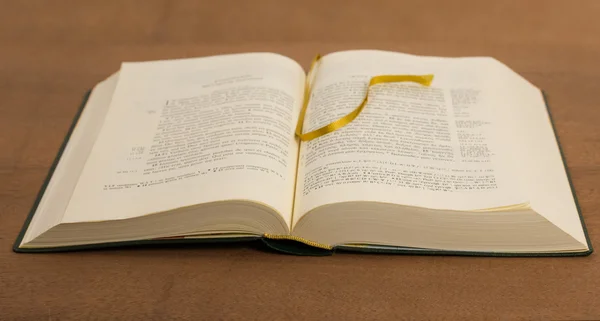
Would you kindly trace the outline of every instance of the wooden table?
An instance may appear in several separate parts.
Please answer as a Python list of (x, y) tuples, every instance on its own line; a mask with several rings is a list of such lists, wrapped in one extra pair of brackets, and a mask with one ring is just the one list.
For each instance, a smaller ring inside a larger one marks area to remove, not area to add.
[(593, 243), (597, 248), (600, 235), (600, 1), (579, 1), (367, 1), (163, 1), (159, 0), (101, 1), (1, 1), (0, 10), (0, 320), (227, 319), (279, 320), (284, 319), (498, 319), (600, 319), (600, 254), (579, 258), (485, 258), (341, 254), (330, 257), (297, 257), (271, 253), (251, 245), (243, 246), (146, 248), (35, 255), (13, 254), (11, 247), (85, 91), (117, 69), (121, 61), (200, 56), (234, 52), (275, 51), (307, 64), (314, 54), (346, 49), (375, 48), (438, 56), (487, 55), (498, 58), (548, 93), (558, 132)]

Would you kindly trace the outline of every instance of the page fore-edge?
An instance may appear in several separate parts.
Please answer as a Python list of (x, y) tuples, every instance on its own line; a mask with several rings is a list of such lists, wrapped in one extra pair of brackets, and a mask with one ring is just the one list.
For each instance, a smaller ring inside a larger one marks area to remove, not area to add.
[(546, 93), (541, 91), (559, 150), (583, 230), (589, 250), (584, 252), (567, 253), (511, 252), (484, 252), (414, 249), (403, 247), (389, 247), (385, 249), (376, 249), (365, 247), (358, 247), (338, 246), (330, 251), (309, 246), (296, 241), (267, 239), (260, 236), (205, 239), (185, 239), (143, 240), (69, 246), (31, 249), (19, 248), (21, 242), (58, 163), (76, 125), (84, 109), (92, 90), (86, 93), (53, 163), (50, 168), (46, 178), (38, 193), (33, 205), (13, 246), (13, 251), (20, 253), (36, 253), (59, 252), (141, 245), (175, 244), (208, 243), (243, 242), (261, 240), (270, 248), (285, 253), (299, 255), (330, 255), (336, 252), (356, 252), (390, 254), (435, 255), (472, 256), (509, 257), (550, 257), (573, 256), (587, 256), (593, 252), (593, 248), (575, 191), (561, 144), (555, 130), (555, 126)]

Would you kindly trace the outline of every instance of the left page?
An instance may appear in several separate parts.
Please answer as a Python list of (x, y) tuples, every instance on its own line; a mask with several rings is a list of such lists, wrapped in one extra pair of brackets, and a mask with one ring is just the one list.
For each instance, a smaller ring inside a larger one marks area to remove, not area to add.
[(232, 200), (246, 200), (272, 207), (290, 226), (298, 146), (294, 136), (294, 127), (302, 102), (305, 75), (303, 69), (293, 60), (276, 54), (264, 53), (253, 53), (199, 58), (122, 64), (117, 86), (104, 125), (88, 159), (63, 218), (62, 222), (100, 221), (124, 219), (205, 203)]

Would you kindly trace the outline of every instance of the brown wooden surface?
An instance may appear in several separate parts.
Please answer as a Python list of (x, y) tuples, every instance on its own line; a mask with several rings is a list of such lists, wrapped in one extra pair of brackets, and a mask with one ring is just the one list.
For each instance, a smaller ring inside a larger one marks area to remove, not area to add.
[(345, 254), (322, 258), (278, 255), (249, 246), (219, 247), (151, 248), (36, 255), (14, 254), (11, 247), (86, 89), (118, 69), (120, 61), (199, 56), (246, 51), (273, 51), (286, 54), (306, 65), (315, 53), (346, 49), (373, 48), (440, 56), (487, 55), (498, 58), (547, 91), (558, 131), (593, 244), (600, 247), (600, 105), (600, 1), (352, 1), (148, 1), (0, 1), (0, 320), (227, 319), (277, 320), (282, 319), (600, 319), (600, 254), (579, 258), (484, 258), (363, 255)]

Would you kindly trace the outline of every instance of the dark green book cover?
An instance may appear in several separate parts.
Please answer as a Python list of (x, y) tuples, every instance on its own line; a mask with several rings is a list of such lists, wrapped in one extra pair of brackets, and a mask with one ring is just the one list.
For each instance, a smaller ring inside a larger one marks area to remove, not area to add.
[[(491, 256), (546, 257), (569, 256), (586, 256), (592, 253), (593, 249), (581, 211), (559, 139), (555, 134), (564, 166), (589, 250), (582, 252), (546, 252), (542, 253), (536, 252), (487, 252), (455, 251), (389, 246), (338, 246), (330, 250), (312, 247), (303, 243), (291, 240), (274, 240), (259, 236), (243, 237), (196, 239), (160, 239), (129, 241), (46, 248), (20, 248), (19, 246), (37, 209), (43, 195), (73, 131), (92, 91), (88, 91), (85, 96), (71, 125), (44, 182), (39, 191), (27, 218), (13, 246), (14, 251), (20, 253), (36, 253), (59, 252), (119, 247), (128, 246), (172, 244), (221, 243), (242, 242), (256, 242), (261, 240), (264, 245), (279, 252), (298, 255), (330, 255), (336, 252), (357, 252), (391, 254), (434, 255), (479, 256)], [(543, 92), (544, 99), (553, 128), (554, 124), (548, 102), (548, 96)]]

